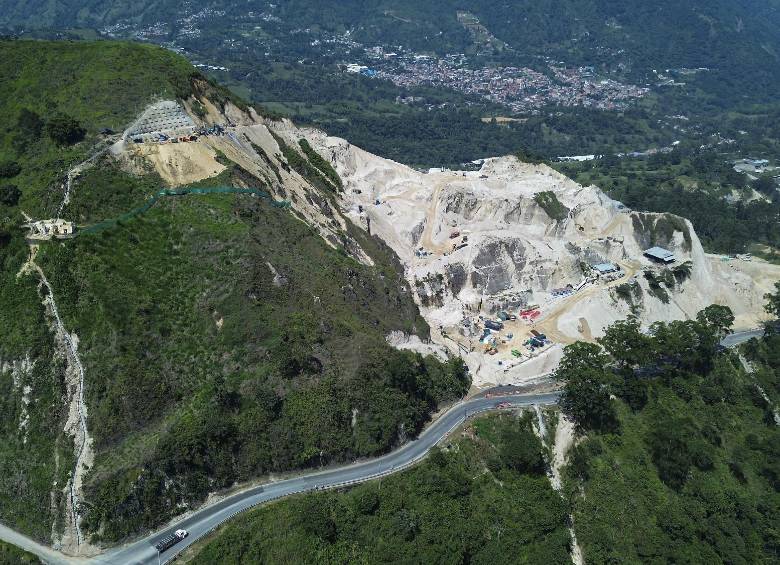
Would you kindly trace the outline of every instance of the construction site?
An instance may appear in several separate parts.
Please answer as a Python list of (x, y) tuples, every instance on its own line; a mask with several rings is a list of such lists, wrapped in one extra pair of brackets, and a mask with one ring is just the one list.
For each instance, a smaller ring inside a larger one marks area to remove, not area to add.
[(367, 153), (341, 139), (329, 137), (315, 130), (288, 131), (288, 137), (305, 135), (318, 152), (331, 161), (345, 183), (342, 206), (355, 223), (384, 239), (399, 255), (422, 312), (432, 329), (433, 341), (467, 361), (476, 387), (518, 383), (555, 369), (564, 346), (578, 340), (596, 340), (609, 324), (635, 314), (646, 329), (654, 322), (693, 318), (699, 310), (713, 303), (728, 305), (735, 312), (737, 328), (754, 328), (763, 318), (763, 297), (780, 271), (778, 266), (734, 260), (725, 265), (719, 258), (705, 253), (689, 221), (663, 214), (645, 214), (631, 211), (593, 186), (582, 186), (545, 165), (525, 164), (512, 157), (485, 159), (479, 171), (432, 170), (424, 173)]
[(33, 242), (46, 241), (54, 239), (65, 239), (73, 237), (77, 231), (73, 222), (61, 219), (49, 219), (47, 220), (31, 221), (21, 226), (28, 230), (27, 236), (28, 241)]
[(123, 137), (125, 140), (131, 139), (137, 142), (154, 141), (165, 139), (184, 137), (188, 138), (195, 132), (195, 124), (193, 120), (184, 110), (180, 104), (174, 101), (160, 101), (148, 107), (134, 124), (127, 129)]
[[(594, 186), (582, 186), (545, 165), (525, 164), (512, 157), (485, 159), (477, 171), (430, 170), (427, 174), (376, 156), (317, 130), (299, 128), (287, 121), (271, 121), (229, 105), (220, 111), (203, 99), (206, 117), (196, 118), (188, 104), (157, 103), (150, 107), (111, 149), (112, 156), (131, 171), (151, 167), (173, 188), (211, 178), (225, 170), (224, 158), (236, 163), (268, 187), (273, 199), (288, 202), (294, 215), (313, 227), (329, 245), (342, 248), (356, 260), (370, 265), (373, 261), (347, 233), (348, 221), (383, 239), (403, 262), (406, 279), (431, 330), (431, 344), (401, 336), (387, 336), (393, 345), (464, 358), (476, 387), (521, 383), (555, 369), (566, 344), (598, 338), (609, 324), (635, 314), (646, 328), (654, 322), (690, 318), (712, 302), (731, 306), (738, 328), (755, 327), (763, 317), (763, 295), (780, 275), (780, 267), (757, 261), (724, 260), (705, 254), (691, 224), (681, 218), (632, 212)], [(277, 138), (294, 148), (303, 138), (336, 169), (344, 184), (335, 208), (285, 162)], [(685, 277), (676, 280), (670, 272), (680, 264), (687, 264)], [(192, 142), (178, 143), (177, 135), (186, 136)]]

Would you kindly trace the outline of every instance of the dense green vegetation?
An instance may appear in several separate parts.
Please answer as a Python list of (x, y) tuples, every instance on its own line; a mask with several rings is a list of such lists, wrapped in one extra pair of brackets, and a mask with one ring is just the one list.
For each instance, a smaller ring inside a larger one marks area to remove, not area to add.
[[(116, 540), (162, 522), (201, 501), (210, 492), (259, 475), (379, 454), (415, 435), (438, 404), (464, 395), (470, 383), (463, 365), (395, 350), (385, 343), (385, 334), (397, 329), (426, 338), (429, 332), (406, 287), (396, 258), (385, 245), (355, 229), (350, 234), (376, 262), (369, 268), (348, 257), (346, 236), (329, 248), (316, 232), (284, 210), (249, 195), (212, 195), (164, 199), (146, 214), (104, 230), (42, 247), (37, 260), (51, 281), (64, 324), (79, 337), (79, 348), (86, 371), (85, 391), (97, 460), (86, 478), (83, 526), (98, 539)], [(182, 58), (154, 47), (127, 44), (97, 43), (2, 42), (2, 112), (14, 117), (3, 132), (0, 173), (18, 189), (3, 188), (0, 204), (0, 361), (6, 364), (0, 378), (2, 405), (0, 424), (0, 518), (41, 539), (48, 539), (60, 512), (49, 497), (67, 482), (73, 447), (63, 437), (63, 361), (55, 356), (34, 274), (16, 277), (29, 252), (23, 237), (21, 210), (52, 215), (61, 201), (64, 171), (93, 151), (101, 128), (121, 129), (155, 94), (173, 98), (205, 94), (218, 105), (240, 99), (201, 78)], [(162, 185), (158, 175), (129, 176), (106, 156), (75, 180), (67, 215), (83, 225), (115, 217), (139, 205)], [(333, 191), (341, 180), (309, 147), (286, 147), (289, 157), (317, 187)], [(228, 169), (206, 186), (233, 184), (263, 189), (266, 185), (227, 160)], [(8, 364), (29, 358), (32, 366), (20, 377), (12, 377)], [(22, 399), (27, 385), (32, 389), (27, 407)]]
[(17, 565), (38, 564), (42, 562), (35, 556), (15, 546), (0, 541), (0, 565)]
[(327, 161), (313, 149), (307, 140), (302, 139), (298, 142), (305, 155), (313, 166), (317, 168), (320, 172), (325, 174), (325, 175), (332, 184), (340, 189), (343, 189), (342, 181), (338, 174), (328, 161)]
[(126, 43), (0, 41), (0, 114), (5, 118), (0, 129), (0, 162), (16, 162), (19, 167), (11, 182), (22, 190), (20, 205), (30, 214), (54, 213), (62, 197), (61, 183), (64, 171), (99, 145), (102, 138), (98, 133), (105, 128), (122, 130), (154, 96), (187, 97), (192, 92), (191, 79), (199, 76), (185, 60), (174, 54), (153, 47)]
[[(54, 346), (37, 287), (39, 279), (35, 273), (17, 276), (30, 253), (20, 226), (25, 222), (21, 210), (37, 217), (54, 216), (62, 199), (65, 171), (100, 146), (101, 128), (121, 129), (155, 96), (189, 96), (199, 75), (184, 59), (154, 47), (122, 43), (79, 43), (16, 41), (0, 41), (0, 114), (4, 119), (0, 131), (0, 350), (0, 482), (0, 520), (44, 541), (49, 539), (61, 516), (63, 489), (72, 466), (72, 443), (62, 432), (67, 415), (64, 401), (64, 359), (55, 355)], [(92, 169), (80, 194), (74, 195), (73, 207), (79, 219), (102, 219), (104, 212), (120, 210), (131, 201), (138, 202), (158, 180), (131, 182), (109, 166)], [(204, 88), (213, 88), (203, 79)]]
[[(62, 360), (55, 360), (52, 337), (49, 333), (37, 288), (37, 279), (30, 275), (16, 277), (28, 257), (28, 249), (19, 226), (24, 220), (12, 203), (0, 201), (0, 446), (0, 522), (10, 524), (38, 538), (48, 538), (63, 495), (58, 490), (53, 501), (49, 494), (56, 484), (65, 485), (73, 446), (61, 435), (66, 415), (61, 399), (63, 383)], [(59, 457), (59, 466), (54, 460)]]
[[(314, 186), (327, 194), (327, 192), (333, 192), (341, 188), (341, 180), (333, 169), (302, 139), (300, 145), (307, 157), (300, 154), (298, 150), (288, 144), (279, 136), (274, 133), (272, 133), (288, 165), (300, 175), (308, 181)], [(323, 170), (320, 166), (324, 163), (329, 166)], [(313, 160), (309, 153), (319, 158)]]
[(293, 498), (250, 512), (227, 525), (198, 553), (193, 563), (457, 563), (567, 563), (569, 540), (564, 501), (551, 487), (545, 474), (541, 443), (532, 430), (530, 412), (521, 416), (510, 414), (481, 417), (468, 427), (469, 434), (433, 451), (423, 463), (408, 471), (343, 492), (316, 493)]
[[(427, 328), (408, 294), (391, 253), (376, 240), (365, 238), (360, 242), (378, 264), (369, 269), (324, 244), (319, 235), (284, 211), (250, 196), (219, 195), (162, 201), (148, 212), (113, 229), (82, 236), (64, 246), (47, 246), (39, 259), (55, 290), (64, 322), (79, 335), (87, 376), (87, 400), (98, 456), (88, 480), (89, 511), (84, 526), (113, 540), (162, 521), (204, 498), (208, 492), (265, 473), (378, 454), (417, 432), (437, 403), (464, 395), (469, 383), (462, 365), (395, 351), (383, 341), (391, 329), (426, 335)], [(74, 192), (76, 210), (105, 189), (110, 200), (95, 199), (94, 206), (106, 212), (112, 207), (110, 183), (134, 194), (150, 181), (103, 169), (87, 175), (91, 192)]]
[(605, 190), (609, 195), (634, 209), (657, 212), (671, 212), (691, 220), (703, 244), (708, 250), (727, 253), (744, 252), (757, 243), (780, 248), (780, 192), (773, 191), (761, 198), (731, 204), (724, 198), (734, 193), (747, 200), (753, 193), (745, 175), (734, 171), (726, 156), (712, 150), (699, 150), (683, 144), (669, 154), (661, 153), (641, 159), (609, 157), (581, 163), (561, 163), (556, 167), (582, 184), (594, 184)]
[(567, 347), (563, 362), (555, 375), (565, 386), (561, 407), (586, 436), (570, 455), (567, 487), (571, 495), (575, 528), (587, 563), (705, 562), (710, 563), (759, 563), (776, 561), (778, 553), (777, 518), (780, 513), (780, 470), (777, 450), (780, 445), (780, 432), (774, 422), (771, 408), (756, 387), (759, 382), (774, 404), (780, 397), (780, 358), (780, 334), (750, 342), (744, 350), (756, 367), (755, 374), (746, 373), (734, 352), (717, 352), (717, 342), (735, 320), (727, 307), (713, 306), (701, 312), (697, 320), (654, 325), (650, 335), (642, 334), (636, 321), (619, 322), (610, 327), (598, 345), (581, 343)]
[[(230, 68), (216, 74), (244, 97), (344, 137), (365, 149), (416, 166), (449, 166), (526, 147), (549, 156), (640, 150), (684, 137), (698, 139), (705, 133), (747, 131), (744, 141), (754, 149), (767, 137), (778, 138), (776, 92), (780, 79), (778, 67), (780, 11), (775, 1), (746, 0), (738, 5), (726, 0), (711, 2), (630, 2), (549, 0), (539, 2), (382, 0), (315, 3), (308, 1), (252, 2), (254, 16), (248, 16), (244, 1), (222, 0), (209, 4), (215, 12), (198, 14), (198, 34), (182, 34), (181, 17), (189, 12), (174, 0), (141, 0), (130, 5), (120, 0), (1, 1), (0, 24), (20, 28), (104, 26), (120, 23), (139, 27), (157, 24), (150, 40), (180, 45), (193, 59), (213, 61)], [(439, 88), (399, 88), (387, 82), (341, 72), (339, 65), (353, 60), (369, 63), (361, 48), (328, 48), (330, 38), (350, 30), (350, 37), (364, 46), (381, 45), (391, 51), (400, 46), (421, 53), (465, 53), (474, 67), (494, 64), (528, 66), (544, 70), (546, 58), (593, 67), (600, 75), (650, 86), (660, 81), (652, 69), (707, 67), (708, 71), (674, 75), (686, 86), (658, 88), (640, 104), (621, 114), (581, 108), (556, 108), (526, 117), (528, 122), (499, 125), (481, 122), (483, 116), (505, 115), (509, 109)], [(467, 10), (511, 49), (485, 50), (458, 20), (457, 10)], [(692, 120), (684, 131), (667, 118), (682, 113)], [(396, 100), (411, 95), (419, 101), (408, 106)], [(72, 38), (90, 34), (80, 31), (61, 35)]]

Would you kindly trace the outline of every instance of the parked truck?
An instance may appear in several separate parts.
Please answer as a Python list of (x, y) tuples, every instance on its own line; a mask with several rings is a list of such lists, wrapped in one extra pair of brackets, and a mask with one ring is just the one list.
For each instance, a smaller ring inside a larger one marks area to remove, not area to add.
[(496, 321), (490, 320), (485, 320), (484, 324), (486, 328), (487, 328), (494, 331), (501, 331), (504, 327), (502, 323)]
[(174, 532), (174, 533), (167, 536), (158, 542), (155, 547), (159, 553), (162, 553), (169, 549), (173, 546), (180, 542), (189, 535), (187, 531), (188, 530), (180, 529)]

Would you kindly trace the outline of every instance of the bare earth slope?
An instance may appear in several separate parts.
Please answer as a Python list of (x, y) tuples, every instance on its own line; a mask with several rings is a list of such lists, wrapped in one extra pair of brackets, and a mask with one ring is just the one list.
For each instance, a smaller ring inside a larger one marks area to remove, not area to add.
[[(419, 171), (369, 153), (317, 130), (298, 128), (289, 122), (273, 122), (228, 106), (223, 113), (211, 107), (203, 120), (189, 112), (197, 125), (219, 123), (227, 127), (227, 135), (203, 137), (193, 144), (137, 145), (122, 142), (113, 149), (118, 158), (154, 167), (173, 187), (212, 176), (222, 168), (217, 158), (220, 152), (272, 187), (277, 198), (290, 200), (296, 215), (317, 229), (324, 239), (368, 264), (371, 260), (346, 233), (345, 217), (384, 240), (400, 256), (422, 312), (432, 329), (433, 344), (411, 343), (398, 336), (388, 336), (390, 343), (460, 354), (468, 362), (476, 386), (517, 383), (553, 370), (565, 343), (598, 338), (608, 324), (634, 314), (647, 326), (654, 322), (689, 318), (711, 303), (726, 304), (736, 313), (736, 328), (752, 328), (763, 318), (763, 295), (780, 276), (780, 267), (756, 261), (729, 260), (706, 254), (689, 221), (673, 215), (633, 212), (594, 186), (584, 187), (544, 165), (525, 164), (510, 156), (485, 160), (480, 171)], [(325, 198), (287, 164), (276, 138), (297, 149), (304, 138), (337, 170), (345, 185), (335, 198)], [(675, 264), (659, 266), (642, 255), (645, 249), (658, 245), (675, 252)], [(505, 321), (503, 330), (484, 337), (484, 319), (494, 319), (503, 311), (519, 319)], [(551, 343), (539, 348), (525, 347), (534, 330), (545, 334)], [(599, 277), (592, 266), (609, 262), (621, 268), (617, 274)], [(538, 311), (525, 320), (518, 313), (536, 305)], [(569, 286), (565, 296), (554, 296), (552, 291)]]
[[(360, 225), (383, 238), (405, 262), (407, 277), (417, 292), (417, 298), (438, 342), (456, 352), (460, 349), (472, 368), (477, 385), (514, 382), (553, 369), (561, 348), (554, 346), (532, 353), (521, 346), (532, 329), (540, 330), (558, 344), (599, 337), (607, 325), (634, 312), (646, 326), (656, 321), (689, 318), (711, 303), (729, 305), (736, 315), (736, 327), (753, 327), (763, 318), (763, 295), (780, 275), (780, 268), (766, 263), (730, 260), (706, 254), (689, 221), (671, 215), (638, 213), (626, 209), (594, 186), (584, 187), (544, 165), (529, 165), (510, 157), (488, 159), (479, 171), (430, 171), (425, 174), (365, 152), (343, 140), (327, 137), (319, 131), (289, 131), (287, 136), (306, 135), (314, 147), (332, 163), (344, 180), (343, 209)], [(486, 356), (479, 341), (483, 327), (479, 317), (494, 318), (500, 310), (511, 314), (538, 304), (541, 312), (536, 320), (507, 322), (497, 338), (498, 354)], [(675, 252), (677, 261), (667, 268), (652, 263), (642, 252), (655, 244)], [(552, 219), (536, 196), (549, 190), (565, 208), (559, 219)], [(607, 262), (620, 266), (622, 271), (607, 278), (594, 276), (593, 265)], [(554, 299), (551, 290), (584, 284), (578, 292)], [(690, 262), (690, 276), (671, 277), (674, 268)], [(665, 278), (660, 291), (651, 291), (648, 277)], [(622, 298), (616, 287), (631, 291), (631, 300)], [(523, 354), (516, 358), (511, 349)]]

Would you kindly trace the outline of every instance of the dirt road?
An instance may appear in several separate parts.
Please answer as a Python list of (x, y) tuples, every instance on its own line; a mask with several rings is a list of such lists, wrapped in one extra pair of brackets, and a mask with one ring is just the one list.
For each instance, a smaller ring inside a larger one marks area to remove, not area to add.
[(558, 303), (544, 316), (542, 320), (536, 323), (533, 328), (543, 333), (551, 340), (558, 343), (569, 344), (579, 340), (594, 340), (586, 319), (579, 319), (584, 331), (581, 337), (573, 337), (558, 331), (558, 320), (564, 314), (569, 312), (574, 306), (587, 298), (611, 288), (628, 282), (640, 268), (637, 264), (619, 263), (625, 276), (606, 284), (598, 284), (587, 287)]

